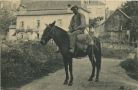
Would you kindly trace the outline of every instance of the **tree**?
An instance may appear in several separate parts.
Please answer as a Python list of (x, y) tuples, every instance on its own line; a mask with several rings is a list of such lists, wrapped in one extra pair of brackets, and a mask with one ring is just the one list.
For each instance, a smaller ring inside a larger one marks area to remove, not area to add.
[(122, 6), (121, 10), (127, 14), (129, 17), (130, 15), (130, 22), (129, 20), (126, 27), (130, 30), (130, 42), (136, 42), (137, 34), (136, 30), (138, 29), (138, 1), (128, 1)]
[(9, 26), (12, 24), (10, 23), (15, 24), (16, 20), (16, 17), (12, 14), (10, 10), (3, 8), (1, 8), (0, 11), (1, 15), (0, 13), (0, 37), (1, 35), (0, 39), (6, 38), (5, 37), (9, 29)]
[(127, 15), (131, 17), (131, 19), (128, 24), (129, 27), (130, 23), (133, 23), (134, 27), (137, 27), (138, 25), (138, 1), (128, 1), (122, 6), (121, 10), (127, 14)]
[(132, 23), (136, 26), (138, 26), (138, 1), (128, 1), (122, 6), (121, 10), (127, 14), (127, 15), (131, 17), (131, 23)]
[(91, 19), (89, 20), (90, 28), (93, 27), (97, 26), (99, 22), (103, 20), (103, 17), (96, 17), (98, 18)]
[(128, 1), (122, 6), (121, 10), (122, 8), (122, 12), (123, 11), (129, 16), (138, 16), (138, 1)]

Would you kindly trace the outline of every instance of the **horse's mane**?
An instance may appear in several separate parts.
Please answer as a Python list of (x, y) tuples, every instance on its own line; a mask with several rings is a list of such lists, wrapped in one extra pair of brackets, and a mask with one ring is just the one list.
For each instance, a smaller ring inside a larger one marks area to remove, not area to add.
[(63, 29), (57, 26), (54, 26), (54, 31), (56, 35), (56, 36), (55, 40), (59, 43), (61, 43), (58, 45), (69, 47), (70, 43), (69, 45), (70, 42), (69, 41), (69, 34), (67, 33), (68, 32)]
[(58, 36), (59, 35), (63, 38), (69, 38), (69, 36), (68, 32), (61, 28), (62, 27), (54, 26), (55, 30), (54, 28), (54, 32), (58, 32)]
[(67, 31), (66, 31), (60, 27), (59, 26), (55, 26), (56, 29), (61, 31), (62, 32), (67, 34)]

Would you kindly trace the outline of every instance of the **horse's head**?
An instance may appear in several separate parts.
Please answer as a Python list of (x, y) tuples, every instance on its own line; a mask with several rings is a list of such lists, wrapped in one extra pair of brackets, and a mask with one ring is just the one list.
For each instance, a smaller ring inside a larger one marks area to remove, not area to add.
[(46, 25), (46, 27), (44, 31), (40, 42), (41, 44), (45, 44), (52, 38), (53, 34), (53, 29), (55, 25), (56, 22), (54, 21), (52, 24)]

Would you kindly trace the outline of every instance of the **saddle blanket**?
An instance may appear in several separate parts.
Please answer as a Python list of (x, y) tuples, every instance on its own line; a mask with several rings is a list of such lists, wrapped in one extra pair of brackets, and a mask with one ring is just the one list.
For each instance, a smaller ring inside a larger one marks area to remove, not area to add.
[(76, 43), (78, 48), (83, 49), (81, 50), (86, 49), (87, 49), (88, 45), (94, 45), (94, 41), (92, 37), (88, 34), (81, 34), (77, 35), (77, 43)]

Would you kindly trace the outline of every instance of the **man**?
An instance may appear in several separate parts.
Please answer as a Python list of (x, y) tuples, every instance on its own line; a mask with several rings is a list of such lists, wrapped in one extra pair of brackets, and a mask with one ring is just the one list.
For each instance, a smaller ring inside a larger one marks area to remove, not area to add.
[(70, 9), (72, 10), (74, 14), (71, 20), (69, 27), (69, 31), (71, 35), (70, 36), (70, 49), (71, 47), (70, 52), (72, 52), (73, 54), (74, 51), (76, 39), (78, 34), (83, 34), (86, 27), (86, 23), (85, 16), (83, 14), (79, 13), (78, 8), (79, 10), (78, 6), (74, 6)]

